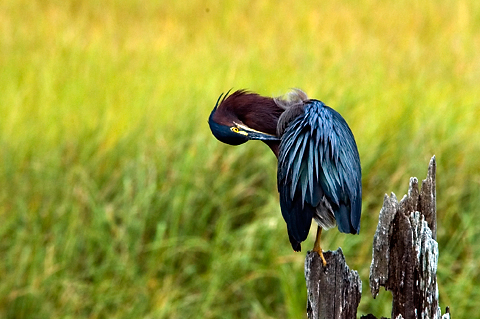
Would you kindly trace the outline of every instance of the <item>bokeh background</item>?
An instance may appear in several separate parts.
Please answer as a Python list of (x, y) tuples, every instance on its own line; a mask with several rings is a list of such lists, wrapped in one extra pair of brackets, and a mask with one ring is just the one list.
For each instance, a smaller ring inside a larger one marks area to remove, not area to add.
[(1, 0), (0, 11), (0, 318), (305, 318), (306, 299), (303, 265), (306, 250), (313, 245), (313, 231), (300, 254), (291, 250), (279, 207), (276, 186), (276, 159), (265, 144), (253, 141), (236, 148), (219, 143), (210, 133), (206, 119), (222, 91), (245, 88), (269, 96), (277, 96), (296, 86), (342, 113), (356, 136), (363, 167), (363, 212), (360, 236), (346, 235), (334, 230), (323, 233), (323, 249), (343, 248), (349, 267), (358, 270), (363, 281), (363, 295), (358, 314), (391, 315), (390, 293), (382, 291), (375, 301), (369, 293), (368, 279), (373, 237), (385, 193), (395, 192), (399, 198), (407, 191), (410, 176), (425, 178), (430, 157), (436, 154), (439, 258), (438, 280), (441, 309), (450, 305), (455, 318), (479, 318), (480, 274), (480, 162), (480, 1), (471, 0), (253, 1)]

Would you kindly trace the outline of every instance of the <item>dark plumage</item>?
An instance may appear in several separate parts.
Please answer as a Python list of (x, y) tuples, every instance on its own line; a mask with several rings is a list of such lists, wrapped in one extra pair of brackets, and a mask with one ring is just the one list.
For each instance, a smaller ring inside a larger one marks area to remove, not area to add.
[(353, 135), (347, 124), (339, 113), (316, 100), (307, 100), (304, 105), (303, 113), (292, 120), (288, 125), (282, 135), (278, 160), (278, 171), (277, 175), (282, 213), (286, 222), (292, 247), (296, 250), (300, 250), (300, 243), (306, 239), (313, 217), (322, 228), (332, 228), (336, 222), (341, 232), (354, 234), (359, 232), (361, 208), (361, 170), (359, 156)]
[[(278, 159), (278, 167), (277, 176), (281, 210), (286, 224), (291, 245), (296, 252), (301, 250), (300, 243), (307, 238), (312, 218), (318, 223), (319, 228), (330, 228), (337, 224), (340, 232), (358, 234), (360, 227), (361, 203), (361, 169), (359, 155), (354, 137), (346, 122), (339, 113), (317, 100), (308, 99), (305, 93), (300, 90), (295, 90), (285, 97), (273, 99), (244, 91), (238, 91), (218, 101), (209, 118), (210, 129), (217, 139), (228, 144), (237, 145), (252, 139), (262, 140), (272, 149)], [(319, 233), (313, 249), (321, 254)]]

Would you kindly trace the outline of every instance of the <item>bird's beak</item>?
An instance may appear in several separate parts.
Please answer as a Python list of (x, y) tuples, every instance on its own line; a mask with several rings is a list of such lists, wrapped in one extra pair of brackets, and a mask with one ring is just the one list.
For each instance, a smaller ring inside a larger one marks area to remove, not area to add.
[(274, 135), (267, 133), (262, 132), (251, 128), (243, 124), (235, 123), (239, 129), (240, 129), (244, 132), (240, 132), (240, 134), (245, 134), (247, 138), (251, 140), (272, 141), (280, 141), (280, 138)]

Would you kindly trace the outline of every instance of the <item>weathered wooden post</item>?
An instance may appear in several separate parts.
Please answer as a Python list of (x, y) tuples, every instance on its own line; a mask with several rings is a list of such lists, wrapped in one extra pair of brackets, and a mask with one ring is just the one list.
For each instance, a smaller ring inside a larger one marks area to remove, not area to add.
[(347, 319), (356, 318), (357, 308), (361, 297), (362, 283), (357, 272), (350, 270), (346, 263), (342, 250), (340, 248), (333, 252), (329, 251), (324, 253), (327, 264), (324, 268), (322, 261), (316, 252), (308, 251), (305, 263), (305, 274), (307, 285), (308, 300), (307, 307), (307, 312), (308, 318), (313, 319), (342, 318)]
[[(449, 309), (442, 317), (438, 301), (438, 291), (436, 277), (438, 258), (438, 245), (436, 241), (436, 195), (435, 180), (436, 168), (435, 157), (431, 157), (427, 177), (423, 182), (420, 192), (417, 178), (411, 178), (408, 192), (399, 203), (394, 194), (385, 195), (383, 207), (380, 212), (378, 225), (374, 238), (372, 260), (370, 271), (370, 287), (375, 298), (379, 291), (379, 287), (383, 286), (393, 293), (392, 318), (437, 318), (450, 319)], [(305, 264), (305, 273), (307, 284), (308, 298), (307, 313), (309, 318), (356, 318), (356, 311), (360, 300), (361, 290), (361, 282), (356, 271), (350, 271), (340, 250), (324, 253), (328, 265), (324, 268), (316, 253), (308, 252)], [(377, 319), (374, 315), (369, 314), (361, 318)]]

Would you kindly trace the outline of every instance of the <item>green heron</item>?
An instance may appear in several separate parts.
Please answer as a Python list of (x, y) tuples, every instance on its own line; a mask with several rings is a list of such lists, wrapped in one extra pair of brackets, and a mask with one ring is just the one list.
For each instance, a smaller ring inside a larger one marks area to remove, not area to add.
[(361, 170), (359, 154), (353, 134), (346, 122), (340, 114), (319, 100), (309, 99), (303, 91), (295, 89), (284, 97), (270, 98), (242, 90), (220, 96), (209, 118), (209, 125), (214, 136), (225, 144), (238, 145), (250, 140), (261, 140), (269, 146), (278, 159), (277, 178), (281, 210), (286, 224), (290, 242), (294, 251), (301, 251), (301, 243), (306, 239), (313, 219), (318, 223), (317, 234), (313, 250), (319, 254), (324, 265), (326, 264), (320, 245), (321, 230), (338, 226), (339, 232), (358, 234), (360, 229), (361, 203)]

